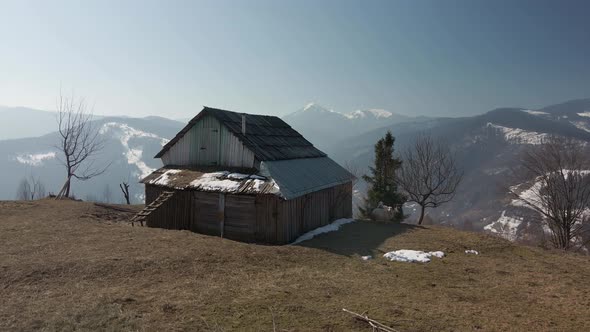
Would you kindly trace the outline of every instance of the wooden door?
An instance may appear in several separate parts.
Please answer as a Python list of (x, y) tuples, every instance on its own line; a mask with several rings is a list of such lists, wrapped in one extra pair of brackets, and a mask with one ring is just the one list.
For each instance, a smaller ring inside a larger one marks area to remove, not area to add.
[(206, 127), (201, 130), (199, 134), (201, 136), (199, 140), (200, 144), (199, 163), (201, 165), (217, 165), (219, 160), (220, 136), (220, 131), (218, 125), (213, 127)]

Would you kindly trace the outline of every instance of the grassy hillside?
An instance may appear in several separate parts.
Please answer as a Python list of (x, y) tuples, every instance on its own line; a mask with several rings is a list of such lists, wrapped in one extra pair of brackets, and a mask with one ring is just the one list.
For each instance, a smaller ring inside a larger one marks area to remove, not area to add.
[[(590, 257), (519, 246), (488, 236), (437, 227), (421, 227), (357, 222), (343, 226), (341, 231), (324, 235), (297, 246), (263, 246), (240, 243), (188, 232), (134, 227), (118, 222), (131, 215), (135, 208), (126, 213), (78, 202), (37, 201), (33, 202), (0, 202), (0, 330), (122, 330), (273, 331), (273, 321), (277, 331), (370, 331), (368, 327), (342, 312), (342, 308), (362, 312), (401, 331), (502, 330), (590, 330), (590, 302)], [(382, 253), (397, 249), (442, 250), (448, 255), (425, 264), (390, 262), (382, 258)], [(466, 248), (480, 250), (480, 255), (465, 255)], [(371, 254), (376, 258), (365, 262), (359, 256)]]

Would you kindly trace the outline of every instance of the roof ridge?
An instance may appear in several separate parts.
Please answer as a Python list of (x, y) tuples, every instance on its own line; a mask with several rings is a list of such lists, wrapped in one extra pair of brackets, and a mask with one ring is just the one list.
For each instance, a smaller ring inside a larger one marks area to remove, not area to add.
[[(328, 155), (318, 149), (300, 133), (278, 116), (261, 115), (237, 112), (204, 106), (203, 110), (192, 119), (172, 140), (165, 145), (155, 158), (160, 158), (173, 146), (203, 117), (207, 115), (213, 116), (223, 126), (241, 142), (245, 147), (252, 151), (257, 159), (261, 161), (268, 160), (281, 160), (305, 158), (324, 157)], [(246, 135), (242, 134), (242, 125), (236, 125), (242, 123), (242, 115), (246, 115), (247, 126)]]

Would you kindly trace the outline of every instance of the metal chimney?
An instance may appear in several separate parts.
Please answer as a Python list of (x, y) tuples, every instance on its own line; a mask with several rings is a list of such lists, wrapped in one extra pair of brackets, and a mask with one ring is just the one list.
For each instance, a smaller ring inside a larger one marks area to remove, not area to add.
[(246, 114), (242, 114), (242, 134), (245, 135), (246, 135)]

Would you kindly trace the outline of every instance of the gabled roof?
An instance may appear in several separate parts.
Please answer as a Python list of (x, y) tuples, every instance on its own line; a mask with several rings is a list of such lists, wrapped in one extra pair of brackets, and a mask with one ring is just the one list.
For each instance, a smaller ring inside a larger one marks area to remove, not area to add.
[[(210, 115), (214, 117), (242, 142), (247, 148), (251, 150), (259, 161), (268, 161), (307, 158), (324, 157), (327, 155), (316, 148), (300, 134), (281, 119), (275, 116), (255, 115), (235, 112), (207, 107), (204, 107), (202, 111), (196, 116), (167, 144), (163, 148), (154, 158), (160, 158), (198, 122), (204, 115)], [(242, 115), (246, 115), (246, 135), (242, 135)]]

